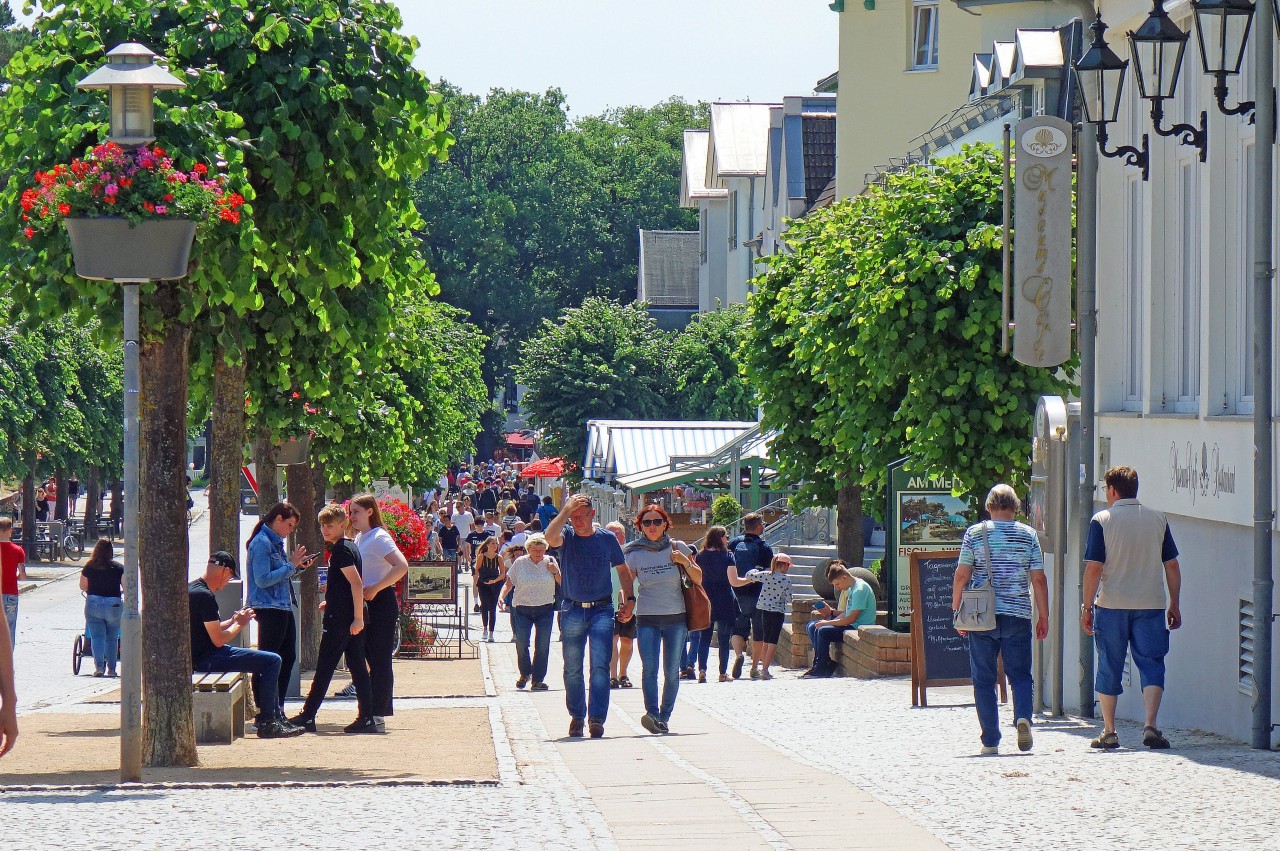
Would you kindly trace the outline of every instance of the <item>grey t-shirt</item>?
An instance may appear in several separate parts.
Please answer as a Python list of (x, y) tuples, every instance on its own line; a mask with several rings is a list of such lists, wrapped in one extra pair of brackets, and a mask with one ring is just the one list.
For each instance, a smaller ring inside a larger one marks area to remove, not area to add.
[(682, 542), (673, 540), (672, 546), (656, 552), (639, 548), (635, 548), (626, 553), (625, 560), (628, 567), (636, 576), (635, 584), (637, 600), (635, 614), (639, 616), (684, 614), (685, 610), (679, 567), (672, 561), (672, 547), (688, 556), (692, 555), (690, 548)]

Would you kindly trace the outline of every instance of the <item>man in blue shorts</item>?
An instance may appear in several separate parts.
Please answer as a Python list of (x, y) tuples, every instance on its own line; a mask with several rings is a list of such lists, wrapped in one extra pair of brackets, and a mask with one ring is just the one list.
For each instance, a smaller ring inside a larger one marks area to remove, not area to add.
[(1180, 627), (1180, 571), (1177, 550), (1165, 516), (1138, 503), (1138, 475), (1131, 467), (1122, 466), (1109, 469), (1104, 476), (1108, 509), (1093, 515), (1087, 540), (1081, 625), (1085, 632), (1095, 636), (1098, 659), (1095, 681), (1105, 729), (1090, 745), (1098, 749), (1119, 748), (1115, 718), (1126, 654), (1130, 652), (1140, 675), (1145, 711), (1143, 744), (1152, 749), (1169, 748), (1169, 742), (1155, 725), (1166, 679), (1164, 659), (1169, 649), (1169, 631)]

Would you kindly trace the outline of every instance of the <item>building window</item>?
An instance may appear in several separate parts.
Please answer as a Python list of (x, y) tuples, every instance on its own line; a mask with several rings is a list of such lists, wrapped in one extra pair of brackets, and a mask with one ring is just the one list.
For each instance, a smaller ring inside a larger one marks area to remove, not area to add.
[(1137, 176), (1129, 177), (1126, 188), (1124, 218), (1126, 225), (1124, 236), (1124, 309), (1123, 322), (1124, 344), (1124, 410), (1141, 411), (1143, 399), (1144, 339), (1144, 307), (1145, 233), (1144, 184)]
[(913, 69), (936, 69), (939, 63), (938, 36), (938, 25), (939, 5), (937, 0), (913, 0), (913, 40), (912, 45)]
[(1178, 162), (1176, 166), (1176, 187), (1178, 202), (1176, 206), (1178, 243), (1175, 255), (1174, 293), (1169, 302), (1172, 313), (1169, 334), (1168, 362), (1172, 370), (1171, 385), (1167, 391), (1166, 405), (1179, 412), (1198, 412), (1200, 385), (1201, 290), (1200, 249), (1200, 195), (1198, 162), (1194, 157)]
[(1237, 414), (1252, 414), (1254, 410), (1254, 370), (1253, 359), (1254, 327), (1253, 319), (1254, 311), (1253, 250), (1254, 243), (1251, 192), (1253, 185), (1253, 143), (1251, 138), (1241, 146), (1238, 192), (1239, 212), (1238, 218), (1240, 235), (1236, 242), (1239, 252), (1236, 309), (1236, 354), (1238, 381)]

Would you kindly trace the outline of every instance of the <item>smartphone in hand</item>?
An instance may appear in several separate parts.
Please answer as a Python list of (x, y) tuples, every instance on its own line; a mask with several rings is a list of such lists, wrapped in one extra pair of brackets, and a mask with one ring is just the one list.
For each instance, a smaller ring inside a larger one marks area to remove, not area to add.
[(298, 566), (299, 569), (304, 569), (310, 566), (321, 554), (321, 551), (305, 556)]

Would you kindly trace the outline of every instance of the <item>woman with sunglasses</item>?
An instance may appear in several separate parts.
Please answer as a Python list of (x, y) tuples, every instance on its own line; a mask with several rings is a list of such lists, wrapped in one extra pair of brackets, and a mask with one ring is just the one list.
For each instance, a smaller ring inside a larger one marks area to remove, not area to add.
[[(650, 733), (666, 733), (678, 693), (682, 659), (687, 633), (681, 566), (693, 582), (701, 584), (702, 570), (693, 560), (689, 546), (669, 537), (670, 519), (663, 507), (651, 503), (641, 511), (635, 522), (642, 536), (624, 547), (626, 567), (635, 581), (637, 637), (642, 664), (642, 688), (646, 712), (640, 722)], [(659, 666), (663, 673), (663, 687), (659, 701), (658, 678)]]

